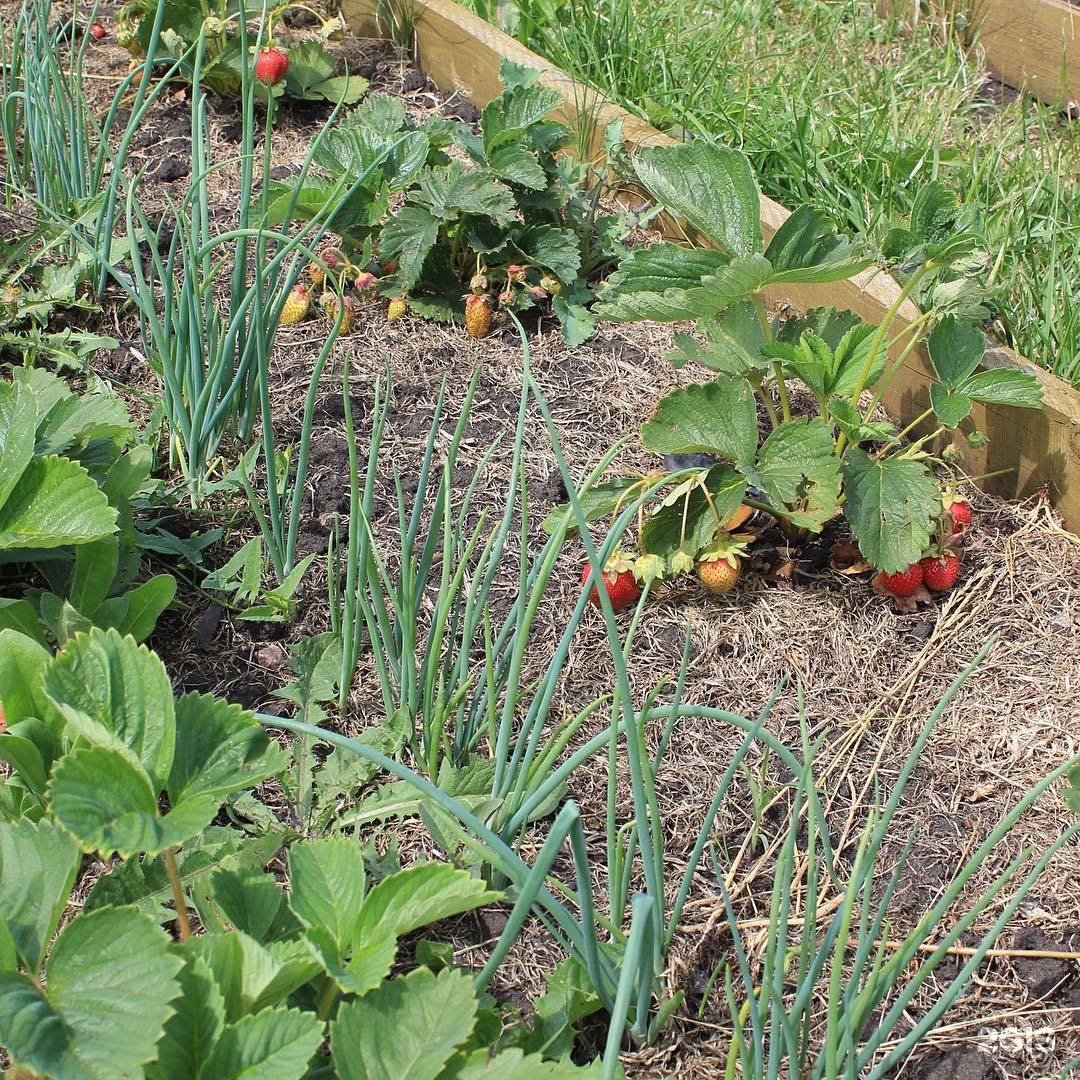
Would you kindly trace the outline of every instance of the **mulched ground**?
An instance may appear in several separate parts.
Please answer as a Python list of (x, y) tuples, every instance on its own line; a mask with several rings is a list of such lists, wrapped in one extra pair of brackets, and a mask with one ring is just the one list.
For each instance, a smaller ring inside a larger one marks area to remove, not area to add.
[[(769, 720), (770, 731), (798, 747), (800, 686), (811, 731), (833, 739), (821, 786), (838, 827), (863, 813), (875, 782), (887, 793), (921, 724), (949, 684), (993, 633), (1000, 642), (950, 706), (924, 753), (897, 823), (897, 845), (883, 853), (880, 873), (887, 876), (910, 829), (918, 833), (904, 871), (893, 937), (918, 918), (992, 826), (1042, 775), (1080, 749), (1075, 711), (1080, 674), (1080, 540), (1062, 530), (1044, 503), (1011, 504), (970, 491), (977, 514), (959, 586), (945, 601), (900, 614), (865, 582), (832, 569), (826, 556), (794, 564), (790, 581), (749, 573), (731, 598), (712, 600), (690, 578), (659, 587), (642, 622), (630, 665), (638, 698), (678, 666), (688, 626), (692, 653), (684, 700), (753, 716), (785, 676), (789, 681)], [(364, 304), (355, 333), (340, 341), (322, 379), (303, 527), (304, 550), (323, 551), (334, 515), (348, 512), (348, 485), (340, 394), (342, 361), (348, 358), (363, 454), (375, 379), (389, 372), (395, 387), (385, 444), (383, 467), (415, 472), (441, 384), (448, 385), (447, 433), (472, 373), (482, 370), (459, 464), (474, 467), (499, 433), (512, 431), (522, 387), (522, 355), (515, 335), (504, 325), (483, 342), (413, 317), (388, 326), (379, 303)], [(977, 980), (902, 1073), (911, 1077), (1048, 1078), (1080, 1054), (1080, 971), (1075, 961), (999, 956), (986, 964)], [(704, 373), (673, 370), (662, 358), (670, 327), (602, 325), (594, 339), (570, 351), (554, 325), (541, 321), (531, 337), (532, 371), (554, 416), (564, 453), (574, 470), (585, 471), (616, 439), (636, 431), (665, 391)], [(324, 569), (317, 560), (294, 623), (279, 629), (238, 621), (193, 587), (181, 589), (186, 610), (165, 614), (153, 639), (179, 689), (206, 689), (268, 712), (282, 709), (270, 692), (284, 682), (288, 643), (327, 624)], [(686, 988), (689, 1002), (654, 1046), (624, 1055), (629, 1076), (722, 1076), (731, 1035), (722, 994), (714, 993), (698, 1014), (704, 980), (731, 949), (717, 887), (707, 866), (700, 872), (665, 975), (671, 989)], [(732, 733), (697, 720), (678, 726), (657, 784), (673, 877), (681, 872), (703, 813), (737, 742)], [(1000, 942), (1005, 949), (1080, 951), (1080, 847), (1072, 845), (1052, 862)], [(299, 410), (324, 330), (311, 321), (279, 333), (272, 374), (275, 426), (282, 444), (296, 437)], [(402, 95), (413, 110), (471, 117), (460, 101), (440, 93), (387, 46), (346, 39), (351, 64), (377, 88)], [(610, 685), (610, 662), (601, 618), (592, 611), (581, 628), (565, 669), (554, 715), (579, 709)], [(966, 887), (961, 904), (975, 900), (1014, 855), (1044, 846), (1071, 820), (1058, 793), (1047, 794)], [(524, 682), (541, 674), (580, 589), (581, 547), (570, 542), (541, 610)], [(162, 167), (154, 182), (162, 200), (184, 193), (187, 102), (166, 100), (139, 151)], [(531, 997), (558, 957), (542, 935), (529, 929), (499, 973), (497, 990), (515, 1001)], [(112, 303), (101, 320), (125, 344), (94, 367), (120, 383), (155, 390), (130, 313)], [(561, 499), (557, 466), (536, 409), (527, 420), (526, 456), (533, 521)], [(749, 923), (742, 942), (753, 957), (764, 950), (763, 930), (752, 925), (769, 893), (769, 860), (748, 845), (734, 893)], [(283, 170), (300, 161), (325, 112), (303, 107), (285, 109), (275, 136), (275, 160)], [(581, 804), (590, 836), (603, 837), (604, 762), (575, 774), (570, 792)], [(362, 659), (346, 725), (351, 732), (380, 717), (370, 663)], [(498, 448), (487, 466), (482, 502), (501, 509), (509, 466), (509, 445)], [(476, 963), (496, 931), (463, 922), (452, 928), (461, 962)], [(208, 557), (217, 566), (252, 532), (251, 519), (219, 506), (198, 525), (236, 518), (229, 544)], [(91, 51), (103, 94), (128, 57), (107, 44)], [(742, 844), (748, 833), (747, 809), (736, 797), (717, 823), (721, 834)], [(222, 152), (235, 137), (236, 107), (219, 101), (212, 110), (213, 137)], [(633, 444), (615, 467), (642, 471), (659, 463)], [(227, 170), (219, 176), (222, 222), (236, 202)], [(429, 845), (417, 827), (401, 828), (403, 850)], [(384, 505), (376, 533), (392, 549), (396, 537)], [(515, 572), (511, 566), (496, 595), (512, 594)], [(778, 837), (780, 822), (765, 820), (766, 843)], [(915, 1004), (933, 999), (933, 979)], [(998, 898), (983, 923), (1002, 909)]]

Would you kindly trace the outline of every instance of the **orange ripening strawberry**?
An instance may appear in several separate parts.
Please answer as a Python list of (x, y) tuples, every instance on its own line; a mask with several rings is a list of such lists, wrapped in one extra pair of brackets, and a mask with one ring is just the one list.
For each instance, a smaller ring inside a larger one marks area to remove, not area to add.
[(268, 85), (276, 85), (285, 79), (288, 68), (288, 58), (284, 52), (275, 48), (265, 48), (260, 51), (256, 60), (255, 75), (257, 80)]
[(754, 538), (748, 534), (731, 534), (724, 530), (718, 530), (710, 547), (703, 552), (697, 563), (696, 571), (699, 580), (711, 595), (718, 596), (725, 595), (733, 589), (741, 574), (742, 559), (746, 557), (747, 542)]
[(927, 588), (937, 592), (946, 592), (953, 588), (957, 580), (959, 571), (959, 564), (955, 555), (947, 552), (924, 557), (920, 562), (923, 574), (923, 581)]
[(710, 594), (718, 596), (727, 594), (732, 590), (740, 577), (742, 563), (738, 561), (733, 565), (724, 558), (716, 559), (699, 561), (697, 565), (697, 574), (698, 578)]
[(881, 584), (893, 596), (904, 598), (912, 596), (923, 584), (923, 568), (921, 563), (917, 562), (898, 572), (882, 574)]
[(493, 316), (491, 305), (486, 296), (469, 293), (465, 299), (465, 325), (468, 336), (475, 338), (485, 338), (491, 331)]
[[(606, 564), (601, 576), (614, 611), (619, 612), (635, 602), (640, 594), (640, 587), (634, 573), (633, 563), (616, 551)], [(598, 608), (602, 607), (598, 587), (594, 584), (588, 600)], [(582, 585), (588, 580), (591, 569), (590, 564), (586, 563), (583, 568)]]

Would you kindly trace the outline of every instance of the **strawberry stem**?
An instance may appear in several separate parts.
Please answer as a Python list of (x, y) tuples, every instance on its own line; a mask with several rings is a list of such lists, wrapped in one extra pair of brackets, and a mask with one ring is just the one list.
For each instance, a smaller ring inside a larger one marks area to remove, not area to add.
[(174, 896), (178, 934), (180, 941), (185, 943), (191, 936), (191, 930), (184, 893), (173, 849), (167, 847), (162, 853), (167, 874)]

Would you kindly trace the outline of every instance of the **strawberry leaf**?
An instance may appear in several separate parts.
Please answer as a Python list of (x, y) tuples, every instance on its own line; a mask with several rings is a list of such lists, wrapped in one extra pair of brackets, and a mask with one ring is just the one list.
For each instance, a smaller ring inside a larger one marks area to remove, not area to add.
[(673, 391), (658, 403), (653, 419), (643, 426), (641, 436), (646, 448), (660, 454), (680, 454), (696, 452), (708, 452), (735, 462), (753, 461), (756, 456), (758, 437), (756, 401), (750, 386), (745, 379), (722, 377), (709, 383), (693, 385)]
[(506, 225), (514, 219), (515, 203), (512, 191), (503, 183), (481, 169), (468, 169), (461, 161), (452, 161), (446, 165), (424, 170), (418, 177), (418, 190), (409, 197), (412, 202), (427, 208), (432, 216), (445, 221), (454, 220), (465, 214), (473, 214), (491, 218)]
[(870, 260), (857, 253), (848, 239), (838, 235), (825, 215), (805, 204), (793, 212), (775, 233), (765, 253), (773, 268), (772, 283), (825, 283), (847, 279), (870, 264)]
[(954, 316), (948, 316), (935, 327), (927, 342), (928, 351), (935, 374), (944, 386), (951, 390), (957, 390), (978, 367), (985, 352), (985, 337), (978, 328), (958, 321)]
[(1042, 390), (1036, 378), (1029, 373), (1013, 369), (995, 368), (979, 372), (964, 382), (960, 388), (962, 392), (978, 402), (1024, 408), (1039, 408), (1042, 403)]
[(923, 462), (897, 457), (875, 460), (860, 449), (848, 449), (843, 467), (845, 499), (844, 513), (864, 558), (880, 571), (894, 573), (905, 569), (920, 558), (929, 544), (935, 520), (941, 506), (940, 490)]
[(760, 195), (748, 159), (739, 151), (714, 143), (694, 141), (671, 147), (647, 147), (635, 154), (634, 165), (638, 178), (651, 195), (667, 210), (683, 217), (720, 249), (736, 256), (751, 256), (763, 251), (760, 224)]
[(973, 405), (972, 399), (963, 393), (955, 392), (940, 384), (931, 384), (929, 391), (930, 399), (935, 415), (948, 429), (955, 429), (971, 412)]
[(397, 292), (408, 293), (420, 279), (424, 262), (438, 238), (440, 221), (427, 210), (418, 206), (405, 206), (387, 220), (380, 233), (379, 252), (383, 260), (396, 259), (398, 264), (395, 276)]
[(537, 225), (521, 231), (515, 237), (515, 243), (527, 260), (545, 269), (549, 270), (566, 285), (574, 282), (581, 264), (580, 250), (577, 238), (570, 230), (551, 225)]
[(760, 353), (766, 342), (764, 329), (752, 303), (747, 300), (732, 304), (717, 320), (700, 320), (698, 326), (706, 332), (708, 340), (704, 344), (686, 333), (675, 334), (675, 348), (664, 355), (677, 369), (692, 361), (720, 373), (740, 376), (758, 371), (767, 366), (767, 361)]
[(763, 443), (753, 464), (740, 464), (740, 469), (749, 482), (760, 488), (783, 516), (796, 526), (817, 529), (838, 511), (841, 483), (840, 462), (834, 452), (832, 437), (827, 426), (820, 418), (810, 419), (801, 418), (782, 423)]

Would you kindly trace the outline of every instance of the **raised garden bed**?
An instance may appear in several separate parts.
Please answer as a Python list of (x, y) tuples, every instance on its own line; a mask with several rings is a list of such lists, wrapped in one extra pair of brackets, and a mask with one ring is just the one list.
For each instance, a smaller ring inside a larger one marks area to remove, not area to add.
[[(953, 700), (919, 757), (871, 881), (878, 896), (889, 873), (898, 870), (889, 939), (905, 934), (953, 881), (958, 867), (1011, 805), (1076, 749), (1069, 707), (1080, 672), (1076, 630), (1080, 548), (1037, 497), (1019, 505), (973, 491), (975, 513), (960, 586), (947, 600), (899, 613), (835, 556), (831, 534), (793, 560), (778, 533), (764, 534), (736, 594), (711, 599), (689, 575), (657, 586), (630, 649), (629, 676), (636, 703), (687, 660), (681, 700), (754, 718), (787, 677), (766, 723), (769, 734), (791, 748), (821, 737), (820, 783), (828, 828), (845, 868), (878, 789), (891, 791), (921, 727), (954, 678), (994, 633), (1001, 642)], [(370, 522), (393, 572), (401, 546), (393, 470), (409, 498), (420, 488), (420, 463), (440, 399), (445, 402), (435, 444), (440, 458), (477, 380), (450, 481), (455, 509), (475, 468), (481, 479), (465, 526), (499, 518), (514, 466), (513, 434), (525, 380), (521, 342), (505, 320), (483, 340), (412, 315), (388, 324), (385, 302), (361, 301), (353, 333), (338, 340), (316, 390), (310, 471), (301, 505), (299, 555), (315, 555), (291, 619), (266, 624), (244, 620), (221, 597), (182, 580), (179, 607), (164, 614), (149, 642), (163, 658), (176, 690), (210, 692), (277, 719), (296, 711), (273, 693), (289, 681), (288, 649), (329, 624), (325, 550), (331, 530), (349, 514), (349, 435), (362, 456), (370, 446), (377, 381), (389, 373), (392, 385)], [(738, 916), (738, 935), (729, 932), (720, 880), (706, 862), (692, 879), (685, 913), (660, 976), (666, 992), (687, 995), (651, 1045), (625, 1048), (620, 1061), (632, 1077), (716, 1077), (732, 1066), (736, 1036), (722, 988), (722, 967), (735, 964), (735, 937), (758, 966), (771, 941), (767, 918), (778, 847), (788, 833), (787, 771), (756, 748), (738, 774), (712, 835), (732, 872), (720, 876)], [(984, 1076), (1049, 1076), (1080, 1054), (1076, 973), (1080, 919), (1080, 850), (1074, 842), (1059, 850), (979, 971), (979, 980), (901, 1068), (927, 1080), (970, 1070)], [(570, 348), (547, 318), (529, 326), (530, 366), (573, 472), (588, 470), (618, 439), (639, 430), (664, 392), (695, 380), (661, 359), (673, 336), (667, 325), (601, 323), (594, 338)], [(714, 714), (690, 715), (675, 725), (656, 787), (663, 845), (674, 877), (687, 865), (702, 818), (743, 737)], [(477, 118), (458, 90), (479, 56), (453, 23), (439, 27), (431, 8), (419, 19), (420, 62), (438, 30), (459, 75), (433, 82), (387, 45), (347, 39), (342, 48), (372, 86), (403, 101), (411, 117)], [(296, 440), (305, 392), (326, 338), (327, 323), (314, 320), (280, 330), (269, 368), (269, 400), (277, 448)], [(575, 714), (616, 684), (602, 613), (588, 608), (559, 671), (550, 722)], [(517, 681), (525, 688), (542, 679), (581, 594), (582, 545), (572, 540), (559, 553)], [(140, 419), (148, 420), (161, 386), (140, 352), (139, 322), (114, 292), (100, 324), (124, 340), (120, 349), (95, 355), (91, 370), (117, 387)], [(1064, 829), (1066, 811), (1055, 789), (1046, 793), (962, 888), (944, 925), (981, 896), (1011, 859), (1023, 854), (1024, 871)], [(545, 425), (534, 404), (525, 415), (522, 459), (531, 526), (523, 545), (531, 552), (543, 549), (542, 517), (567, 496)], [(402, 948), (399, 970), (420, 957), (419, 936), (450, 946), (453, 963), (479, 970), (506, 921), (509, 905), (492, 903), (416, 932)], [(563, 953), (534, 918), (496, 973), (491, 988), (499, 1001), (529, 1008)], [(607, 760), (604, 753), (572, 773), (566, 793), (581, 806), (595, 879), (606, 886)], [(244, 499), (225, 494), (169, 523), (182, 535), (220, 524), (227, 531), (206, 556), (218, 567), (258, 530)], [(325, 717), (328, 731), (369, 733), (386, 719), (375, 651), (365, 642), (344, 712)], [(295, 174), (326, 107), (289, 106), (278, 115), (272, 158), (279, 175)], [(151, 115), (139, 162), (183, 158), (190, 151), (182, 101), (162, 103)], [(922, 1016), (968, 959), (970, 946), (1006, 908), (1008, 891), (991, 904), (910, 1004), (910, 1015)], [(376, 835), (378, 860), (445, 859), (427, 826), (413, 816)], [(512, 610), (521, 587), (512, 550), (490, 593), (493, 620)], [(211, 106), (210, 141), (218, 149), (234, 146), (235, 105), (218, 99)], [(215, 175), (212, 208), (227, 217), (237, 206), (237, 169)], [(833, 302), (863, 303), (878, 318), (889, 293), (867, 279), (863, 293), (828, 291)], [(69, 915), (74, 926), (86, 892), (117, 860), (88, 859)], [(644, 472), (658, 463), (635, 440), (612, 467)], [(621, 755), (617, 763), (618, 822), (630, 821), (630, 771)], [(283, 788), (272, 780), (257, 793), (291, 827)], [(609, 718), (601, 708), (576, 732), (570, 752), (605, 729)], [(822, 880), (818, 902), (822, 928), (842, 897), (836, 884)], [(156, 206), (188, 182), (182, 172), (151, 182)], [(590, 1057), (603, 1048), (603, 1022), (580, 1035), (576, 1054)], [(549, 824), (538, 820), (521, 841), (524, 856), (536, 859)], [(376, 776), (340, 797), (345, 811), (387, 778)], [(484, 72), (490, 92), (471, 91), (476, 103), (495, 95), (493, 43)], [(341, 385), (347, 363), (354, 431), (347, 431)], [(643, 735), (650, 754), (666, 741), (660, 721)], [(780, 226), (783, 210), (762, 202), (766, 232)], [(792, 895), (794, 919), (807, 913), (806, 880)], [(420, 605), (422, 634), (435, 616), (430, 587)], [(269, 868), (279, 884), (292, 870), (279, 858)], [(564, 884), (574, 885), (566, 859), (556, 869)], [(805, 292), (784, 296), (806, 304), (824, 299)], [(177, 559), (153, 560), (185, 577)]]

